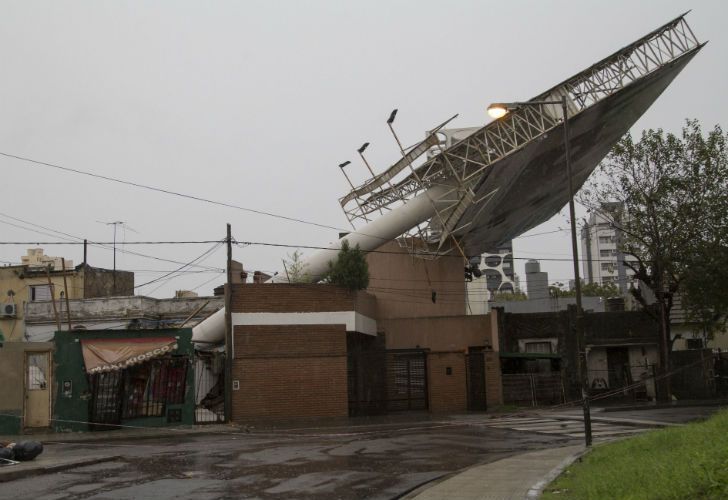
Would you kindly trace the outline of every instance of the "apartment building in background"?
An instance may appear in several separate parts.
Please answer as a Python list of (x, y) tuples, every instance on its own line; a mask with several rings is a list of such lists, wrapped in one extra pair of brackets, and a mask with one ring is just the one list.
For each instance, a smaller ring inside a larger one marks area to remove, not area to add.
[(628, 291), (634, 274), (630, 268), (624, 265), (625, 257), (620, 248), (622, 232), (612, 221), (619, 221), (622, 215), (622, 205), (616, 202), (603, 204), (601, 211), (591, 213), (585, 225), (581, 231), (581, 239), (582, 277), (585, 283), (596, 283), (602, 285), (613, 282), (624, 296)]

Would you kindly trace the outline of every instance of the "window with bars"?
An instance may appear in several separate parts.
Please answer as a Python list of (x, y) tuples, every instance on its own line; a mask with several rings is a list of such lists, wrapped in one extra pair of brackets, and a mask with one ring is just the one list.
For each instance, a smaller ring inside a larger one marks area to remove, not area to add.
[(187, 362), (186, 358), (169, 357), (150, 361), (124, 370), (123, 413), (123, 418), (132, 418), (164, 416), (166, 405), (184, 403), (186, 384)]

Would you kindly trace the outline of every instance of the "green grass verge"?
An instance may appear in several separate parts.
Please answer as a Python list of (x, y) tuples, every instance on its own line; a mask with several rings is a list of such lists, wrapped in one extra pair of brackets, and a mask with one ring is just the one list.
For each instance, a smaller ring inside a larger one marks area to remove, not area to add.
[(612, 500), (728, 499), (728, 410), (722, 410), (706, 421), (682, 426), (651, 431), (633, 438), (597, 446), (579, 462), (572, 465), (547, 488), (542, 498), (546, 500)]

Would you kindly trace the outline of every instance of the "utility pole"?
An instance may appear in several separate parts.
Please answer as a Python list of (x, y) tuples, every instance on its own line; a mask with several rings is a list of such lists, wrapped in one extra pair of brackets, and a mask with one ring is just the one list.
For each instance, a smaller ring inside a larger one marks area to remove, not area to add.
[(118, 221), (113, 223), (114, 230), (113, 231), (113, 276), (112, 274), (113, 280), (113, 295), (116, 296), (116, 292), (117, 288), (116, 283), (116, 233)]
[(228, 222), (227, 227), (227, 236), (226, 240), (227, 246), (227, 263), (226, 267), (227, 275), (224, 298), (225, 306), (225, 374), (224, 378), (225, 384), (225, 401), (224, 405), (225, 413), (225, 421), (230, 423), (232, 414), (232, 365), (234, 353), (233, 352), (233, 336), (231, 307), (232, 299), (232, 247), (231, 226)]
[(579, 269), (577, 235), (573, 184), (572, 173), (567, 102), (566, 96), (562, 96), (561, 104), (562, 110), (566, 171), (568, 179), (570, 224), (572, 249), (572, 257), (575, 280), (576, 308), (576, 330), (578, 353), (578, 369), (582, 392), (582, 406), (584, 423), (585, 445), (589, 448), (592, 444), (592, 436), (589, 395), (588, 368), (582, 301), (581, 281)]
[(51, 294), (51, 300), (55, 318), (58, 333), (61, 331), (61, 324), (55, 300), (54, 287), (51, 280), (50, 273), (51, 266), (48, 264), (46, 271), (49, 289)]
[(62, 258), (63, 278), (65, 294), (65, 297), (67, 312), (68, 327), (69, 333), (72, 329), (71, 317), (70, 308), (70, 304), (67, 284), (66, 273), (65, 258)]

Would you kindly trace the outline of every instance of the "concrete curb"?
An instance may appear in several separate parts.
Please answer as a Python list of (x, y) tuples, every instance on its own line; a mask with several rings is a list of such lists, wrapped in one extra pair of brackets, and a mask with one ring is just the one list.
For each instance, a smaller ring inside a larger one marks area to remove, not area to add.
[(97, 456), (95, 457), (89, 457), (81, 459), (64, 461), (60, 463), (44, 465), (40, 465), (33, 462), (22, 462), (17, 465), (12, 465), (4, 466), (0, 471), (0, 483), (6, 482), (38, 475), (58, 472), (78, 467), (91, 465), (121, 459), (121, 456)]
[(568, 467), (583, 456), (592, 450), (594, 448), (585, 448), (577, 452), (564, 459), (563, 461), (548, 473), (538, 482), (532, 486), (527, 493), (526, 497), (528, 500), (537, 499), (540, 497), (546, 487), (558, 477)]
[(107, 441), (157, 439), (173, 437), (182, 437), (212, 435), (216, 434), (237, 433), (243, 434), (242, 430), (238, 427), (231, 426), (224, 428), (149, 428), (149, 430), (115, 431), (105, 431), (65, 432), (42, 434), (32, 434), (0, 436), (0, 441), (16, 442), (26, 440), (40, 441), (44, 444), (65, 443), (81, 444), (87, 442)]

